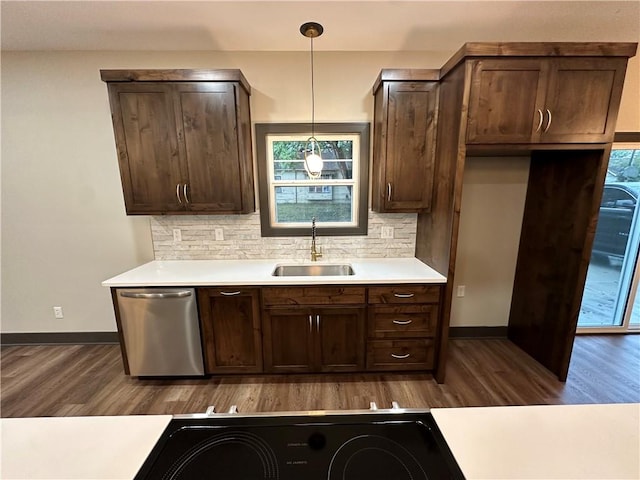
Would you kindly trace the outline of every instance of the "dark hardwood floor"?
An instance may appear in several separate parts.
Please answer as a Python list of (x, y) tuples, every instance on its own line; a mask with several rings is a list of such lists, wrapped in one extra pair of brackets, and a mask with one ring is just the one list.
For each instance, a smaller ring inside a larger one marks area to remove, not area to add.
[(236, 404), (241, 412), (368, 408), (370, 401), (375, 401), (380, 408), (388, 408), (394, 399), (403, 407), (441, 407), (548, 404), (615, 403), (640, 402), (640, 335), (577, 336), (567, 382), (563, 383), (506, 339), (451, 339), (446, 384), (437, 384), (429, 374), (359, 374), (222, 376), (205, 379), (139, 379), (126, 376), (123, 372), (119, 347), (115, 345), (74, 345), (8, 346), (1, 349), (0, 415), (4, 417), (203, 413), (209, 405), (215, 405), (218, 412)]

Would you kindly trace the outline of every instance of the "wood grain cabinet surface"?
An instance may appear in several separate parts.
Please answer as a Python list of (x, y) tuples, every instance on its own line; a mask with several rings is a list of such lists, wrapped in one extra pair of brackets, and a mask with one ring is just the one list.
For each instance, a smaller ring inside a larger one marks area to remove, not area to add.
[[(431, 207), (435, 165), (435, 145), (438, 98), (438, 81), (408, 81), (384, 80), (388, 78), (403, 78), (403, 74), (393, 74), (394, 70), (383, 70), (374, 88), (375, 103), (374, 112), (373, 180), (372, 210), (379, 212), (428, 212)], [(419, 78), (418, 74), (408, 75), (410, 71), (406, 71), (405, 80)], [(435, 78), (434, 74), (424, 74), (424, 78)]]
[(377, 371), (392, 370), (432, 370), (435, 364), (439, 326), (440, 303), (442, 286), (429, 285), (399, 285), (393, 286), (370, 287), (368, 301), (367, 356), (367, 370)]
[(134, 71), (118, 71), (102, 70), (102, 77), (107, 83), (122, 183), (127, 214), (220, 214), (247, 213), (255, 210), (249, 102), (250, 88), (240, 71), (230, 71), (218, 81), (199, 81), (207, 76), (194, 74), (192, 70), (168, 71), (143, 71), (136, 75)]
[(470, 92), (467, 131), (467, 144), (585, 143), (604, 143), (612, 141), (626, 67), (627, 59), (622, 57), (616, 58), (517, 58), (510, 57), (480, 59), (471, 61)]
[(260, 312), (260, 292), (258, 288), (211, 287), (197, 289), (198, 302), (203, 342), (205, 365), (205, 372), (209, 374), (232, 373), (261, 373), (263, 364), (261, 323)]
[(365, 330), (366, 308), (364, 287), (269, 287), (263, 289), (263, 339), (265, 372), (350, 372), (363, 371), (365, 367)]

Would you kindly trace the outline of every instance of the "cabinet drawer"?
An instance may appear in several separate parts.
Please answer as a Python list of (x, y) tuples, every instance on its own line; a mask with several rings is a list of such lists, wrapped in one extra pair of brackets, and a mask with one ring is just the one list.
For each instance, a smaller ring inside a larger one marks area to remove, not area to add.
[(432, 369), (434, 365), (434, 360), (435, 354), (433, 341), (429, 339), (416, 339), (412, 340), (372, 340), (368, 342), (367, 349), (367, 370), (413, 370)]
[(369, 308), (368, 327), (368, 333), (369, 337), (385, 338), (402, 337), (430, 337), (434, 336), (438, 317), (438, 309), (437, 305), (408, 305), (388, 306), (377, 305)]
[(373, 304), (413, 303), (439, 303), (440, 299), (441, 286), (437, 285), (400, 285), (394, 286), (369, 287), (369, 298), (368, 303)]
[(365, 287), (266, 287), (262, 289), (263, 299), (263, 305), (268, 306), (314, 305), (356, 304), (365, 304)]

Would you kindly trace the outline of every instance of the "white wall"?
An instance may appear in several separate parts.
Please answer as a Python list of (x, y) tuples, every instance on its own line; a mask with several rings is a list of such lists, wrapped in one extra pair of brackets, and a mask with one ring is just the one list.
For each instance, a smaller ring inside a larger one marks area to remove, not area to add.
[[(2, 52), (2, 79), (2, 158), (2, 227), (1, 332), (65, 332), (116, 331), (109, 293), (99, 282), (153, 258), (149, 218), (125, 216), (105, 83), (100, 81), (100, 68), (240, 68), (254, 89), (251, 101), (253, 122), (307, 122), (310, 114), (308, 57), (305, 53), (273, 52)], [(316, 121), (372, 121), (373, 107), (371, 88), (380, 68), (439, 68), (454, 52), (316, 52)], [(636, 59), (630, 70), (619, 120), (619, 130), (640, 131), (639, 64)], [(461, 271), (469, 292), (464, 305), (454, 305), (455, 325), (483, 325), (490, 320), (479, 319), (471, 300), (475, 290), (472, 272)], [(464, 214), (460, 242), (482, 237), (488, 225)], [(484, 174), (485, 184), (465, 185), (463, 205), (479, 205), (477, 197), (494, 188)], [(55, 321), (52, 311), (52, 306), (63, 306), (66, 318)], [(473, 263), (462, 250), (458, 257), (462, 270)], [(496, 187), (516, 192), (515, 186), (496, 178)], [(467, 178), (474, 179), (474, 162), (469, 162)]]

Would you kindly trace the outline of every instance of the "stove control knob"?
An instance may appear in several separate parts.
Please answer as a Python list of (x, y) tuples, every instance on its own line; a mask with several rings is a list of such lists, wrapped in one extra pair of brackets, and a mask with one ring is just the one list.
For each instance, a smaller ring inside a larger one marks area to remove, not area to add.
[(237, 414), (238, 412), (238, 410), (237, 405), (233, 405), (229, 408), (228, 413), (231, 414)]
[(209, 406), (206, 410), (205, 415), (210, 416), (214, 415), (216, 413), (215, 410), (215, 406)]

